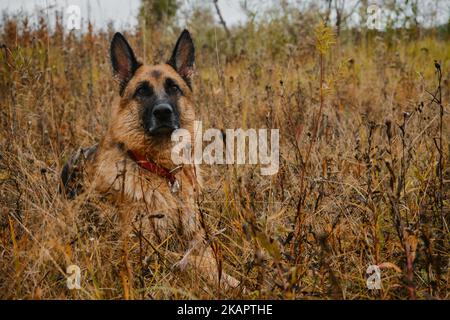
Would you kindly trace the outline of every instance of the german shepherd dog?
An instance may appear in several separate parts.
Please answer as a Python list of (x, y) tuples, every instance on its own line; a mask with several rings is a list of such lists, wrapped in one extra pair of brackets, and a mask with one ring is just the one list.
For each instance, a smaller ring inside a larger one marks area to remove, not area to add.
[[(194, 199), (200, 185), (200, 174), (194, 165), (175, 166), (171, 159), (171, 135), (175, 129), (187, 129), (194, 136), (193, 127), (195, 116), (193, 100), (192, 79), (194, 68), (195, 51), (192, 39), (188, 31), (184, 30), (177, 41), (171, 57), (166, 63), (151, 66), (140, 63), (136, 58), (132, 49), (122, 34), (116, 33), (111, 41), (110, 54), (113, 73), (119, 84), (119, 95), (118, 102), (112, 106), (112, 115), (107, 131), (98, 144), (88, 148), (81, 148), (68, 162), (63, 169), (61, 176), (63, 188), (68, 197), (73, 197), (83, 190), (89, 189), (111, 196), (114, 203), (120, 207), (121, 222), (125, 239), (130, 232), (130, 226), (140, 213), (144, 217), (145, 233), (151, 240), (160, 243), (170, 243), (169, 249), (179, 253), (179, 260), (175, 265), (182, 269), (188, 266), (193, 266), (217, 281), (217, 270), (211, 249), (205, 244), (204, 233)], [(226, 286), (236, 287), (239, 281), (223, 273), (222, 278)]]

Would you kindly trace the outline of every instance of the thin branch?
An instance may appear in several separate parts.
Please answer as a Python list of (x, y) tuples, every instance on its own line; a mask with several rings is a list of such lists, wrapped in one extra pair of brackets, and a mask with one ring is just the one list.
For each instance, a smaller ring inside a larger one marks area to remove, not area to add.
[(214, 5), (216, 10), (216, 12), (219, 18), (220, 22), (222, 25), (226, 33), (228, 38), (231, 38), (231, 34), (221, 13), (220, 9), (218, 5), (218, 0), (213, 0)]

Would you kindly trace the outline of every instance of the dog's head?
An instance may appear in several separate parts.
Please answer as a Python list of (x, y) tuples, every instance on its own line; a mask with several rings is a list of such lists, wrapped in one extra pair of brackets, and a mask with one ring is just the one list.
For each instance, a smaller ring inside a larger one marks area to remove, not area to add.
[(137, 60), (132, 49), (122, 34), (116, 33), (112, 39), (110, 51), (113, 73), (119, 84), (120, 103), (113, 107), (110, 130), (114, 140), (126, 148), (144, 154), (158, 157), (165, 153), (170, 152), (170, 141), (171, 134), (175, 129), (183, 128), (193, 132), (194, 110), (192, 99), (191, 77), (193, 73), (194, 59), (194, 44), (188, 31), (184, 30), (177, 41), (171, 57), (166, 63), (155, 65), (144, 65)]

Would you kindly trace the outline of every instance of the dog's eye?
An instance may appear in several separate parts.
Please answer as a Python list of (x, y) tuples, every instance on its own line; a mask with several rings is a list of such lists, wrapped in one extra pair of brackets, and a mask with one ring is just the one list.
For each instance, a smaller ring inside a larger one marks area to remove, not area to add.
[(147, 97), (152, 96), (153, 92), (151, 88), (147, 85), (143, 85), (139, 87), (138, 88), (135, 92), (135, 95), (138, 96), (143, 97)]
[(182, 94), (184, 94), (183, 93), (179, 86), (173, 81), (169, 79), (166, 83), (166, 91), (169, 95)]
[(180, 93), (181, 91), (181, 89), (177, 86), (179, 85), (174, 84), (170, 86), (170, 91), (174, 93)]

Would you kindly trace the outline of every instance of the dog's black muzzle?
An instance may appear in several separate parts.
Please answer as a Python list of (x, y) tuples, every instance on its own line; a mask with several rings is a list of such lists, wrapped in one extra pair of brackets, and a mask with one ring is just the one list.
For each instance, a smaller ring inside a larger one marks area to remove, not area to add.
[(169, 135), (175, 130), (180, 128), (179, 118), (176, 109), (169, 103), (164, 102), (162, 103), (156, 103), (153, 107), (145, 109), (143, 117), (144, 126), (147, 132), (152, 136), (158, 136)]

